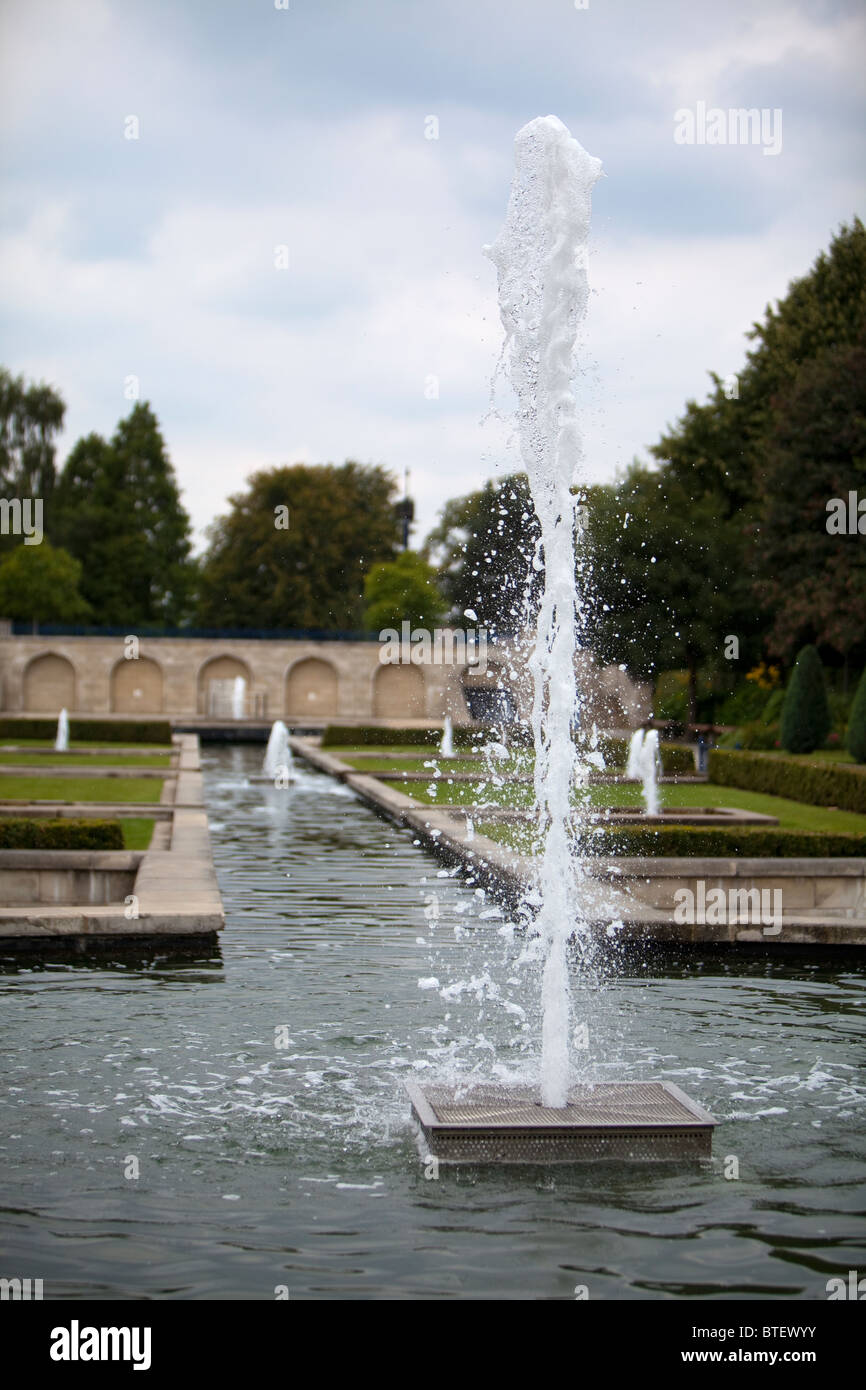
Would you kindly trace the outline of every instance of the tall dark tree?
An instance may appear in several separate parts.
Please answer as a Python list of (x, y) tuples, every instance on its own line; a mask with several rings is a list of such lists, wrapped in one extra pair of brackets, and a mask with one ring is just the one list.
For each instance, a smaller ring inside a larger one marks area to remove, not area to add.
[(866, 763), (866, 669), (864, 669), (856, 690), (849, 717), (846, 740), (847, 748), (856, 762)]
[[(858, 653), (854, 626), (863, 631), (863, 579), (859, 561), (843, 572), (854, 558), (854, 547), (832, 549), (817, 510), (838, 492), (826, 491), (847, 476), (849, 489), (863, 484), (862, 351), (866, 321), (866, 229), (857, 218), (841, 229), (807, 274), (791, 283), (786, 294), (747, 334), (753, 344), (736, 381), (724, 381), (713, 373), (713, 391), (705, 404), (688, 403), (683, 418), (665, 433), (651, 451), (689, 496), (710, 506), (732, 567), (733, 631), (749, 644), (760, 636), (769, 655), (790, 658), (800, 642), (814, 640), (838, 653)], [(797, 572), (798, 565), (818, 566), (813, 579)], [(839, 372), (840, 384), (833, 386), (833, 372)]]
[(831, 728), (831, 719), (822, 666), (818, 652), (814, 645), (807, 645), (799, 653), (785, 694), (780, 721), (780, 737), (783, 749), (796, 755), (810, 753), (822, 745)]
[(850, 493), (866, 502), (866, 323), (859, 344), (832, 346), (805, 360), (787, 386), (774, 397), (766, 441), (766, 463), (761, 481), (762, 509), (759, 538), (761, 571), (756, 587), (764, 608), (773, 615), (766, 643), (771, 654), (789, 660), (804, 641), (840, 658), (866, 658), (866, 538), (859, 528), (861, 515), (866, 532), (866, 516), (849, 508)]
[(696, 717), (698, 670), (705, 666), (717, 667), (724, 658), (725, 636), (731, 633), (732, 590), (736, 571), (710, 497), (694, 499), (668, 471), (655, 472), (634, 464), (618, 486), (590, 488), (586, 501), (586, 520), (582, 553), (583, 587), (589, 597), (584, 611), (582, 641), (603, 661), (626, 664), (634, 675), (648, 679), (669, 668), (688, 670), (690, 718)]
[(340, 466), (293, 465), (257, 472), (250, 477), (246, 491), (229, 498), (230, 511), (210, 526), (210, 546), (202, 566), (198, 619), (204, 627), (293, 628), (360, 630), (364, 627), (364, 579), (373, 564), (394, 559), (401, 541), (401, 523), (394, 506), (396, 481), (384, 468), (348, 461)]
[(82, 591), (100, 626), (177, 625), (188, 615), (195, 572), (191, 559), (190, 520), (181, 503), (177, 481), (156, 417), (148, 404), (139, 402), (119, 425), (110, 443), (94, 433), (79, 441), (69, 455), (58, 483), (55, 502), (56, 533), (64, 547), (83, 564)]
[[(44, 383), (27, 383), (23, 376), (13, 377), (6, 369), (0, 368), (0, 492), (5, 497), (41, 499), (43, 504), (44, 527), (50, 532), (52, 528), (52, 501), (56, 477), (55, 458), (56, 436), (63, 424), (65, 405), (57, 390)], [(17, 543), (15, 536), (0, 536), (0, 549), (8, 549)]]
[(539, 529), (526, 474), (511, 474), (498, 481), (488, 481), (481, 490), (445, 503), (439, 522), (427, 539), (426, 545), (440, 566), (443, 589), (452, 606), (452, 617), (459, 621), (467, 608), (476, 613), (478, 621), (493, 631), (507, 632), (518, 631), (534, 621), (543, 577), (541, 571), (533, 566)]

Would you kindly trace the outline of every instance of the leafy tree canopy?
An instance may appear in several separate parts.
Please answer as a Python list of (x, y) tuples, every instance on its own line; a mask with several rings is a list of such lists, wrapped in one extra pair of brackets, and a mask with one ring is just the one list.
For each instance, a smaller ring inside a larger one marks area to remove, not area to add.
[(198, 618), (202, 626), (255, 628), (297, 628), (359, 630), (364, 626), (364, 579), (373, 565), (394, 559), (400, 541), (400, 522), (393, 505), (397, 482), (384, 468), (348, 461), (341, 466), (297, 464), (258, 472), (250, 477), (245, 491), (229, 498), (230, 512), (213, 523), (209, 531), (210, 546), (202, 567)]
[(6, 617), (31, 621), (35, 633), (39, 622), (73, 622), (90, 617), (91, 609), (80, 593), (82, 566), (67, 551), (52, 546), (46, 539), (38, 545), (19, 544), (0, 561), (0, 612)]
[(178, 483), (155, 416), (148, 404), (139, 402), (120, 424), (109, 443), (96, 433), (79, 440), (68, 457), (57, 485), (54, 534), (83, 565), (82, 591), (100, 625), (178, 625), (188, 614), (196, 568), (191, 560), (190, 520), (180, 501)]
[[(54, 388), (45, 384), (27, 384), (23, 376), (13, 377), (5, 368), (0, 368), (0, 491), (4, 497), (42, 499), (45, 509), (49, 509), (55, 482), (55, 438), (63, 423), (65, 404)], [(0, 536), (0, 547), (7, 549), (15, 545), (15, 538)]]
[(476, 613), (478, 622), (495, 632), (517, 631), (534, 621), (542, 580), (541, 571), (532, 567), (540, 531), (526, 475), (521, 473), (485, 483), (483, 489), (446, 503), (438, 524), (427, 539), (427, 547), (440, 561), (443, 588), (455, 619), (461, 619), (466, 608)]
[(695, 713), (697, 669), (703, 664), (717, 664), (724, 659), (724, 637), (730, 633), (735, 575), (722, 528), (718, 527), (713, 498), (693, 498), (669, 471), (654, 471), (634, 463), (618, 485), (588, 489), (583, 543), (578, 560), (582, 571), (579, 586), (590, 596), (582, 614), (582, 640), (601, 661), (626, 664), (634, 675), (647, 678), (667, 669), (684, 668), (689, 672), (689, 700), (692, 719)]
[(365, 578), (364, 585), (366, 626), (372, 631), (381, 631), (387, 628), (400, 628), (402, 621), (408, 621), (413, 628), (423, 628), (431, 632), (444, 621), (447, 606), (438, 583), (437, 572), (421, 554), (406, 550), (391, 561), (374, 565)]

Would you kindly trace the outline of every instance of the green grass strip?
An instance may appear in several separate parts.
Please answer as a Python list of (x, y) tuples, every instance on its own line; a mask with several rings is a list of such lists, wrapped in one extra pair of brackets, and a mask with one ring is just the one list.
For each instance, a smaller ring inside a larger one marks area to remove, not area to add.
[(41, 776), (36, 777), (8, 775), (0, 777), (0, 799), (30, 801), (146, 803), (159, 802), (164, 781), (160, 778), (101, 778), (97, 777), (79, 778)]

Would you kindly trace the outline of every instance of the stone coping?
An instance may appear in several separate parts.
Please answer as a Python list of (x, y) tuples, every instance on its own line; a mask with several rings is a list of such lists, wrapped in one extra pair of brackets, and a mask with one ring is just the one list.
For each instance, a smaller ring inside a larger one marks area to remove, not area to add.
[[(117, 744), (98, 747), (73, 747), (66, 751), (77, 757), (131, 756), (149, 757), (154, 756), (163, 756), (170, 759), (170, 763), (163, 771), (163, 776), (173, 767), (177, 748), (171, 745), (140, 745), (128, 747)], [(30, 755), (39, 758), (58, 756), (58, 750), (52, 747), (39, 747), (23, 745), (11, 745), (4, 743), (0, 748), (0, 758), (5, 753), (18, 753)], [(26, 765), (17, 763), (16, 769)], [(68, 764), (58, 764), (58, 766), (68, 766)]]
[[(773, 950), (789, 945), (866, 947), (866, 859), (610, 858), (598, 858), (581, 860), (586, 879), (584, 908), (595, 934), (641, 943), (756, 945)], [(440, 808), (423, 805), (374, 776), (361, 773), (307, 739), (290, 736), (292, 751), (320, 770), (340, 779), (371, 807), (392, 820), (415, 831), (420, 841), (447, 863), (460, 864), (470, 876), (509, 905), (516, 905), (536, 876), (538, 866), (531, 856), (521, 855), (468, 828), (465, 816)], [(761, 926), (731, 920), (723, 925), (676, 922), (672, 897), (674, 884), (683, 885), (724, 878), (771, 888), (787, 880), (798, 901), (793, 912), (783, 913), (782, 932), (768, 937)], [(662, 900), (658, 906), (642, 901), (638, 889), (646, 886)]]
[(41, 766), (22, 764), (0, 765), (0, 775), (12, 776), (48, 778), (145, 778), (155, 778), (166, 779), (173, 774), (173, 769), (169, 766), (162, 768), (101, 765), (93, 767), (64, 764)]
[[(165, 783), (172, 791), (171, 804), (90, 803), (41, 805), (40, 814), (134, 816), (171, 822), (170, 847), (159, 847), (159, 837), (154, 836), (154, 848), (134, 854), (122, 851), (0, 851), (0, 859), (8, 855), (34, 854), (52, 856), (50, 863), (59, 867), (57, 857), (82, 854), (114, 862), (103, 867), (122, 867), (120, 861), (131, 861), (137, 869), (131, 903), (100, 906), (52, 906), (0, 907), (0, 941), (37, 945), (42, 941), (60, 938), (128, 938), (133, 939), (211, 937), (224, 927), (224, 913), (211, 851), (207, 818), (203, 801), (197, 735), (175, 735), (178, 757), (177, 771)], [(27, 803), (16, 803), (13, 814), (28, 814)]]
[[(594, 811), (590, 818), (594, 825), (603, 824), (615, 825), (628, 824), (651, 828), (673, 823), (717, 828), (721, 826), (736, 826), (749, 824), (778, 826), (778, 818), (761, 813), (723, 807), (715, 808), (669, 808), (655, 816), (646, 815), (637, 808), (610, 808)], [(520, 822), (531, 823), (536, 814), (529, 808), (486, 806), (482, 803), (466, 805), (436, 801), (433, 806), (454, 815), (492, 822)]]
[(171, 806), (158, 802), (139, 803), (127, 802), (71, 802), (43, 801), (35, 802), (0, 800), (0, 817), (42, 818), (46, 819), (69, 818), (99, 819), (110, 818), (140, 818), (170, 821), (173, 813)]
[(0, 869), (49, 869), (106, 870), (131, 872), (137, 870), (144, 856), (145, 851), (109, 850), (27, 849), (8, 849), (1, 852)]

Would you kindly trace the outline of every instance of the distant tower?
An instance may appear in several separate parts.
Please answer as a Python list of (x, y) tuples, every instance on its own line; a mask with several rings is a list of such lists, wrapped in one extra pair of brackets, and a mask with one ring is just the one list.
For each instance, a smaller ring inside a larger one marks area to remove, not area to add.
[(401, 524), (402, 530), (402, 545), (404, 550), (408, 550), (410, 526), (414, 519), (414, 504), (408, 495), (408, 488), (409, 470), (404, 468), (404, 496), (397, 503), (395, 507), (396, 514)]

